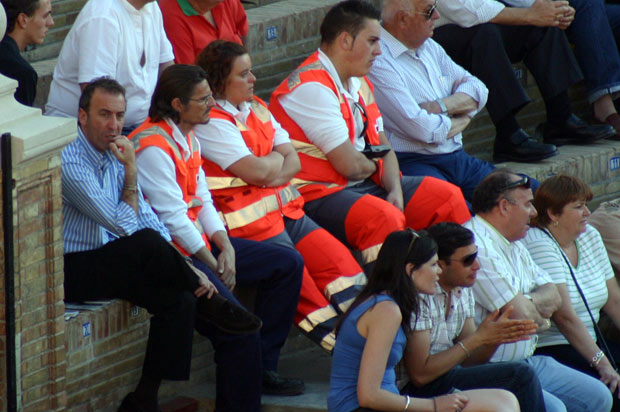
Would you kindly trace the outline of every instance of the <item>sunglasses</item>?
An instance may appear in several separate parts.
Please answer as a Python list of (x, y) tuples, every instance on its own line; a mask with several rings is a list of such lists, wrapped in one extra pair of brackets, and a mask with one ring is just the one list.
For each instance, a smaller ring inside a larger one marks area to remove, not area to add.
[(520, 187), (529, 188), (527, 189), (531, 188), (531, 185), (530, 180), (528, 176), (523, 176), (522, 178), (516, 181), (508, 183), (505, 187), (501, 188), (501, 192), (503, 192)]
[(430, 8), (427, 12), (413, 12), (416, 14), (420, 14), (425, 16), (426, 18), (426, 20), (431, 20), (432, 17), (437, 7), (437, 0)]
[(406, 256), (408, 256), (411, 252), (412, 248), (415, 243), (416, 240), (420, 238), (419, 234), (412, 229), (408, 229), (409, 233), (411, 233), (412, 237), (412, 238), (408, 247)]
[(462, 258), (458, 259), (454, 258), (449, 258), (445, 259), (446, 263), (450, 263), (452, 261), (458, 261), (462, 263), (465, 267), (471, 266), (475, 261), (477, 257), (478, 251), (477, 249), (474, 253), (467, 255)]

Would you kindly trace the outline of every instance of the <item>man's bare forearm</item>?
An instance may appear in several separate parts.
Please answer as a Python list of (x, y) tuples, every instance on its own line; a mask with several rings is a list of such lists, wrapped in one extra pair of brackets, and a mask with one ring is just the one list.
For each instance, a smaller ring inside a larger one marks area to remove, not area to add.
[(459, 92), (449, 96), (441, 99), (445, 105), (448, 111), (448, 115), (453, 116), (461, 115), (469, 113), (477, 109), (479, 104), (470, 96), (464, 93)]

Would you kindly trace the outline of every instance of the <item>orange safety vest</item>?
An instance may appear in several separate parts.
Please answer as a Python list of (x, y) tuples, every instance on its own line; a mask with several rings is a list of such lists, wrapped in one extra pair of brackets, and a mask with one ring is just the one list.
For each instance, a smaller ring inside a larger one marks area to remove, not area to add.
[[(278, 187), (261, 187), (247, 183), (232, 173), (223, 169), (213, 161), (203, 159), (203, 166), (212, 195), (216, 204), (222, 215), (231, 236), (260, 241), (280, 234), (284, 229), (283, 215), (292, 219), (299, 219), (304, 215), (303, 206), (303, 198), (294, 186), (288, 184)], [(275, 130), (272, 124), (269, 110), (264, 102), (257, 97), (250, 103), (251, 107), (250, 113), (244, 124), (231, 114), (217, 106), (212, 109), (211, 118), (229, 121), (237, 127), (250, 151), (257, 157), (265, 156), (272, 152), (274, 141)]]
[[(187, 142), (192, 154), (186, 161), (183, 157), (182, 148), (176, 143), (172, 136), (172, 129), (165, 121), (153, 122), (148, 117), (147, 120), (143, 123), (128, 136), (133, 143), (137, 153), (149, 146), (157, 146), (170, 156), (175, 166), (176, 180), (183, 194), (183, 199), (187, 205), (187, 215), (200, 232), (206, 247), (210, 249), (209, 241), (201, 225), (197, 219), (203, 204), (202, 199), (196, 195), (198, 176), (201, 164), (201, 156), (196, 137), (192, 130), (187, 136)], [(185, 255), (189, 257), (190, 253), (173, 240), (174, 245)]]
[[(349, 139), (353, 144), (355, 139), (355, 120), (351, 108), (346, 99), (340, 92), (336, 83), (319, 59), (318, 51), (311, 55), (277, 87), (271, 96), (270, 103), (271, 112), (284, 128), (289, 132), (292, 142), (299, 154), (301, 163), (301, 170), (291, 182), (297, 187), (304, 197), (306, 202), (323, 197), (346, 187), (348, 179), (336, 171), (324, 154), (317, 146), (310, 142), (304, 132), (293, 119), (289, 117), (279, 101), (279, 97), (289, 93), (302, 84), (310, 82), (317, 82), (327, 87), (335, 93), (339, 99), (342, 116), (346, 122), (349, 132)], [(366, 131), (368, 142), (373, 145), (380, 145), (377, 123), (377, 119), (381, 116), (373, 94), (373, 86), (366, 77), (360, 77), (361, 85), (358, 94), (359, 98), (358, 103), (364, 107), (368, 120)], [(381, 187), (381, 178), (383, 171), (383, 160), (379, 158), (377, 171), (371, 178)]]

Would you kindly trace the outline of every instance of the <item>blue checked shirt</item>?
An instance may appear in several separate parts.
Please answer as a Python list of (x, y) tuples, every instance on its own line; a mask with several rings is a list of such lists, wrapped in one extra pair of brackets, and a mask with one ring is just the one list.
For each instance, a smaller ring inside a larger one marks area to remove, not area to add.
[(125, 173), (124, 167), (109, 150), (102, 154), (97, 151), (88, 141), (78, 126), (78, 137), (63, 150), (61, 155), (62, 165), (62, 191), (64, 222), (63, 228), (65, 253), (85, 251), (96, 249), (115, 239), (130, 235), (141, 229), (150, 228), (159, 232), (166, 241), (171, 240), (168, 230), (164, 227), (145, 200), (140, 189), (138, 187), (139, 211), (138, 216), (129, 204), (121, 200)]

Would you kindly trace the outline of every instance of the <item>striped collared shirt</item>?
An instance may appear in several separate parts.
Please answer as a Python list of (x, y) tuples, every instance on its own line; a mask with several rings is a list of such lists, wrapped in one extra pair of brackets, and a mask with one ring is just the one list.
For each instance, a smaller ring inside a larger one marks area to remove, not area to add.
[[(437, 282), (435, 295), (420, 295), (420, 312), (417, 320), (412, 319), (411, 330), (418, 331), (429, 330), (431, 339), (430, 352), (431, 355), (444, 351), (454, 346), (454, 340), (461, 332), (465, 324), (466, 318), (474, 318), (474, 301), (473, 294), (470, 288), (454, 288), (449, 295)], [(449, 311), (447, 314), (447, 308), (449, 304)]]
[(100, 153), (88, 141), (80, 128), (78, 128), (78, 137), (63, 150), (61, 155), (62, 165), (62, 182), (64, 253), (70, 253), (97, 249), (109, 242), (124, 236), (128, 236), (141, 229), (150, 228), (158, 231), (166, 240), (170, 241), (168, 230), (163, 226), (142, 196), (142, 193), (138, 187), (139, 211), (138, 216), (129, 204), (121, 200), (125, 174), (124, 166), (116, 159), (111, 151)]
[(447, 114), (434, 114), (421, 107), (421, 103), (430, 102), (462, 92), (478, 102), (478, 108), (467, 115), (474, 116), (487, 102), (488, 90), (482, 82), (453, 61), (439, 44), (429, 38), (418, 49), (409, 49), (382, 27), (380, 42), (383, 53), (377, 57), (368, 76), (375, 86), (374, 95), (383, 117), (385, 133), (395, 151), (400, 152), (412, 152), (429, 155), (451, 153), (462, 148), (462, 134), (459, 133), (452, 137), (447, 137), (453, 123)]
[[(539, 286), (552, 282), (548, 274), (534, 262), (526, 248), (519, 242), (510, 242), (490, 224), (479, 216), (476, 216), (463, 225), (474, 232), (478, 249), (478, 259), (480, 266), (475, 284), (472, 288), (476, 302), (475, 311), (475, 321), (477, 325), (492, 311), (500, 309), (515, 297), (519, 292), (527, 294)], [(532, 355), (536, 347), (537, 335), (533, 335), (530, 339), (513, 343), (500, 345), (491, 359), (492, 362), (503, 361), (516, 361), (528, 358)]]

